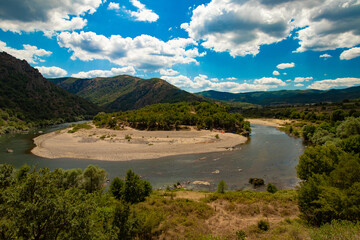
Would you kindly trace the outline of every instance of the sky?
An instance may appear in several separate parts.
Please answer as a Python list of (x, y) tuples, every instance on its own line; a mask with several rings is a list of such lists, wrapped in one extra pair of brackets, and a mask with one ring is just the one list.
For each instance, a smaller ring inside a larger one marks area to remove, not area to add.
[(47, 78), (68, 77), (86, 78), (105, 77), (127, 74), (143, 78), (161, 78), (182, 89), (192, 92), (211, 90), (231, 92), (273, 91), (277, 90), (345, 88), (360, 85), (360, 0), (61, 0), (0, 0), (0, 51), (4, 51), (20, 59), (25, 59), (32, 66), (36, 68)]

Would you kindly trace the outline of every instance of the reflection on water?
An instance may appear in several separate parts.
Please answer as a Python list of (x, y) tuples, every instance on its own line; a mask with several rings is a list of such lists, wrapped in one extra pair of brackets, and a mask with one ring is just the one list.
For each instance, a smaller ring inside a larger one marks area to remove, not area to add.
[[(237, 150), (218, 153), (212, 153), (166, 157), (153, 160), (140, 160), (124, 162), (117, 162), (101, 161), (78, 159), (46, 159), (32, 155), (29, 150), (33, 147), (32, 139), (37, 133), (31, 133), (24, 135), (0, 136), (0, 163), (8, 163), (12, 164), (16, 167), (20, 167), (24, 164), (40, 167), (47, 167), (51, 169), (60, 168), (68, 169), (71, 168), (84, 168), (90, 164), (95, 164), (105, 169), (109, 174), (110, 179), (116, 176), (124, 176), (127, 169), (133, 169), (136, 173), (149, 180), (155, 188), (159, 188), (179, 182), (205, 181), (210, 183), (210, 186), (200, 186), (188, 185), (189, 188), (208, 190), (212, 190), (216, 189), (217, 183), (223, 179), (232, 190), (250, 188), (248, 181), (250, 177), (263, 178), (266, 183), (270, 182), (282, 189), (294, 188), (299, 181), (296, 176), (295, 166), (297, 165), (299, 156), (303, 153), (304, 147), (301, 140), (290, 137), (274, 128), (260, 125), (251, 125), (252, 129), (251, 140), (247, 143), (239, 146)], [(15, 153), (6, 153), (7, 148), (13, 149)], [(57, 130), (54, 127), (46, 130), (49, 131)]]

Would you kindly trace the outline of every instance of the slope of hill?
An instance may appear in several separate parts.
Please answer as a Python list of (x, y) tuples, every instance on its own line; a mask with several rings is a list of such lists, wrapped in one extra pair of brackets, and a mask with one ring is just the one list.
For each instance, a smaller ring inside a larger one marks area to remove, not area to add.
[(69, 78), (49, 79), (54, 83), (68, 91), (84, 98), (100, 106), (108, 109), (112, 111), (138, 109), (147, 105), (158, 103), (172, 103), (186, 101), (204, 101), (203, 97), (189, 93), (174, 86), (161, 79), (154, 78), (152, 79), (143, 79), (126, 75), (117, 76), (108, 78), (81, 79)]
[(75, 120), (77, 116), (95, 115), (100, 109), (98, 106), (83, 99), (78, 96), (71, 94), (50, 82), (41, 75), (38, 70), (32, 67), (24, 60), (20, 60), (4, 52), (0, 53), (0, 109), (5, 111), (26, 122), (35, 121), (57, 119), (61, 118), (66, 121)]
[(225, 92), (211, 91), (206, 91), (198, 93), (197, 94), (202, 96), (219, 100), (229, 101), (234, 102), (246, 102), (261, 105), (275, 105), (298, 104), (302, 104), (324, 102), (338, 102), (344, 99), (349, 99), (360, 98), (360, 86), (343, 89), (333, 89), (324, 91), (318, 90), (284, 90), (278, 91), (260, 92), (238, 93), (237, 94)]

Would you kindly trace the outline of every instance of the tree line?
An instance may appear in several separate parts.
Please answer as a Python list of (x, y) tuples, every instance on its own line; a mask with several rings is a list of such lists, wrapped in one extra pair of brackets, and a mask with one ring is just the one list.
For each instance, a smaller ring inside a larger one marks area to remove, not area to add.
[(102, 113), (95, 116), (93, 120), (94, 124), (99, 127), (105, 127), (115, 129), (119, 129), (126, 126), (142, 130), (170, 130), (179, 129), (184, 126), (195, 126), (199, 129), (217, 129), (231, 132), (244, 133), (248, 133), (251, 131), (249, 122), (245, 121), (242, 115), (238, 113), (231, 113), (229, 107), (218, 104), (203, 102), (183, 102), (179, 103), (164, 103), (147, 106), (138, 110), (133, 110), (108, 114)]
[(153, 186), (147, 181), (142, 179), (132, 171), (128, 171), (124, 180), (116, 178), (112, 181), (109, 192), (105, 190), (106, 171), (96, 166), (90, 165), (84, 170), (78, 169), (65, 170), (61, 169), (50, 170), (46, 168), (36, 169), (25, 165), (19, 169), (14, 169), (12, 165), (5, 164), (0, 166), (0, 239), (120, 239), (145, 238), (152, 234), (146, 223), (147, 219), (136, 215), (136, 212), (132, 210), (132, 204), (144, 201), (146, 197), (150, 195)]

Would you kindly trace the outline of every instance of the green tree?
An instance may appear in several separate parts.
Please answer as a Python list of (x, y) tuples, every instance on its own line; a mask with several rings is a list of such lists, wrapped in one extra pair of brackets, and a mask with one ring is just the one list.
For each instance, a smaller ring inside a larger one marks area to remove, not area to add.
[(217, 192), (219, 193), (223, 193), (221, 194), (225, 193), (226, 190), (228, 186), (227, 185), (224, 180), (221, 180), (218, 185)]
[(124, 192), (124, 185), (125, 187), (124, 181), (119, 178), (120, 177), (115, 177), (111, 183), (109, 189), (109, 190), (114, 197), (119, 200), (123, 198)]
[(91, 193), (92, 192), (100, 190), (104, 187), (104, 185), (106, 178), (107, 174), (105, 170), (93, 165), (90, 165), (84, 170), (83, 175), (83, 183), (84, 189)]
[(140, 177), (131, 170), (128, 170), (126, 176), (125, 180), (124, 195), (124, 200), (127, 202), (132, 203), (136, 203), (141, 202), (145, 200), (145, 197), (149, 196), (152, 190), (151, 184), (147, 181), (145, 180), (141, 180)]

